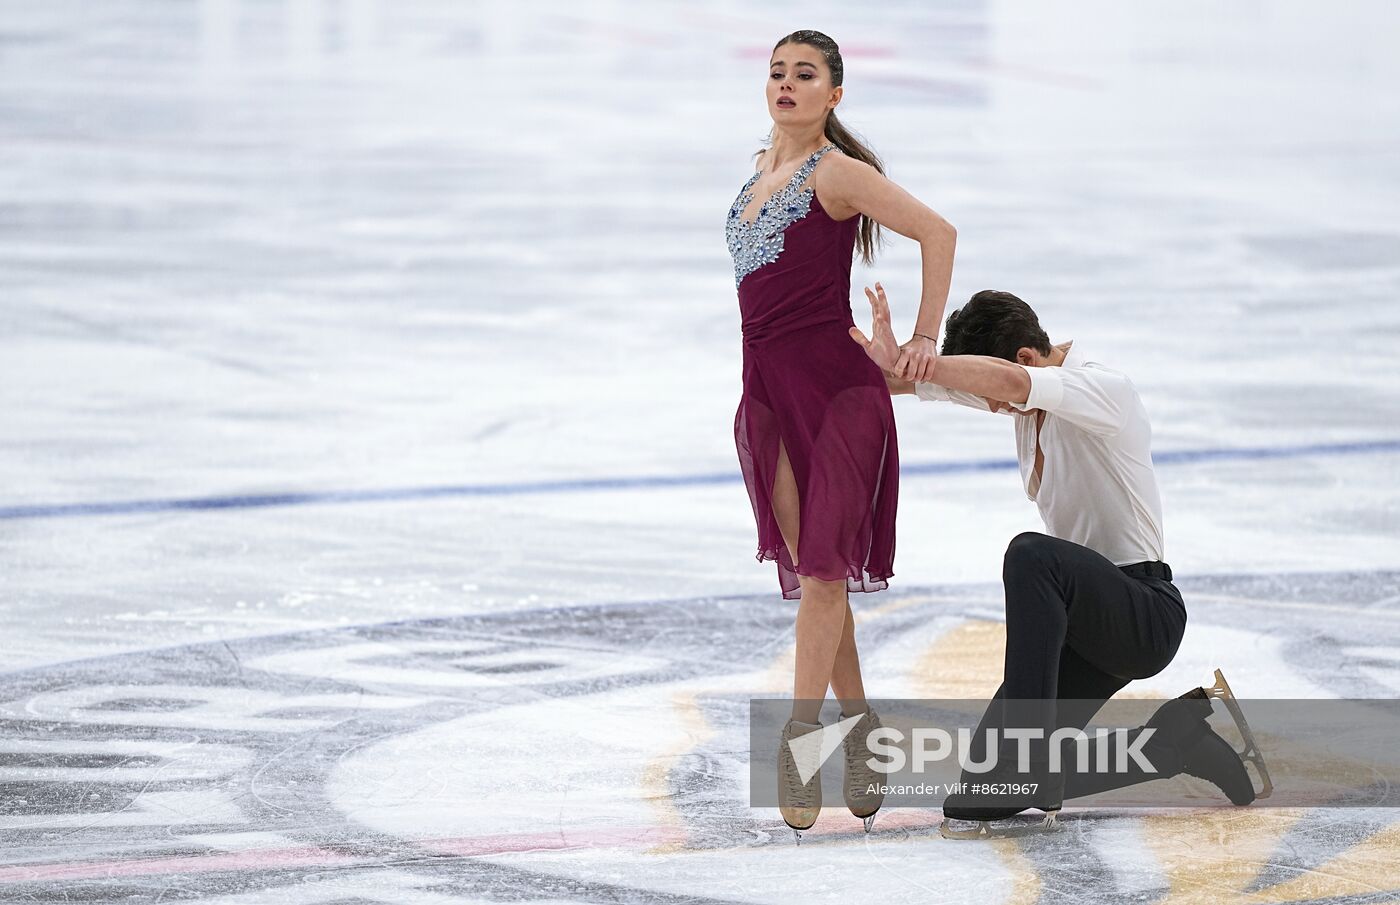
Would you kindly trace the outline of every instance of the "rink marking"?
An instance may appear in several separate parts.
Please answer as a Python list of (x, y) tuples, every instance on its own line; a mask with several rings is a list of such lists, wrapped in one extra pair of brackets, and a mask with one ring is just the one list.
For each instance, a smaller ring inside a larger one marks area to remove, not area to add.
[[(316, 846), (295, 846), (284, 848), (251, 849), (239, 852), (173, 856), (132, 860), (115, 859), (103, 861), (17, 864), (0, 867), (0, 884), (19, 884), (228, 871), (285, 870), (308, 867), (350, 867), (377, 864), (382, 860), (374, 857), (347, 854)], [(581, 832), (549, 832), (416, 840), (426, 853), (466, 857), (485, 857), (507, 854), (620, 847), (643, 850), (651, 846), (684, 841), (684, 830), (668, 827), (640, 826), (603, 828)]]
[[(575, 860), (590, 864), (590, 872), (597, 876), (604, 865), (618, 869), (637, 868), (638, 872), (629, 876), (630, 890), (650, 890), (654, 885), (648, 878), (666, 877), (666, 856), (678, 852), (694, 856), (691, 861), (702, 865), (713, 858), (733, 855), (766, 863), (774, 857), (788, 858), (792, 842), (782, 823), (768, 813), (752, 814), (754, 821), (744, 826), (761, 842), (748, 841), (742, 848), (733, 848), (733, 839), (706, 840), (686, 836), (689, 826), (667, 819), (659, 822), (646, 819), (622, 821), (622, 825), (590, 823), (572, 826), (563, 820), (541, 829), (523, 828), (524, 832), (456, 833), (437, 834), (425, 831), (433, 824), (426, 820), (398, 838), (398, 845), (383, 848), (345, 849), (344, 835), (326, 831), (324, 840), (275, 840), (237, 850), (205, 852), (171, 851), (169, 845), (195, 841), (178, 832), (193, 821), (203, 827), (203, 804), (163, 808), (175, 818), (163, 834), (157, 826), (146, 827), (135, 836), (149, 838), (155, 849), (144, 857), (131, 859), (131, 853), (103, 853), (89, 859), (59, 861), (47, 854), (44, 860), (0, 867), (0, 888), (25, 889), (41, 885), (46, 893), (57, 885), (121, 879), (143, 889), (170, 882), (170, 878), (194, 874), (194, 883), (210, 883), (232, 874), (239, 883), (256, 883), (262, 888), (278, 884), (294, 890), (302, 879), (297, 873), (326, 868), (338, 875), (358, 879), (361, 874), (387, 862), (408, 871), (425, 871), (428, 878), (441, 876), (445, 858), (462, 859), (462, 867), (479, 858), (472, 870), (503, 869), (529, 871), (532, 876), (558, 878), (560, 863), (575, 882), (586, 882), (566, 867)], [(1226, 837), (1224, 842), (1202, 847), (1204, 862), (1195, 873), (1171, 873), (1174, 882), (1185, 884), (1172, 892), (1185, 898), (1204, 897), (1213, 890), (1218, 900), (1243, 898), (1263, 902), (1292, 900), (1294, 896), (1275, 893), (1279, 889), (1295, 890), (1293, 886), (1274, 885), (1262, 890), (1250, 886), (1272, 863), (1268, 854), (1292, 837), (1274, 834), (1269, 850), (1245, 867), (1217, 864), (1219, 858), (1211, 859), (1219, 848), (1232, 855), (1249, 839), (1232, 846), (1237, 822), (1220, 823), (1210, 817), (1172, 811), (1159, 816), (1174, 818), (1156, 825), (1140, 820), (1154, 816), (1153, 812), (1130, 809), (1126, 816), (1131, 827), (1140, 827), (1146, 857), (1158, 857), (1162, 836), (1169, 828), (1179, 850), (1185, 840), (1187, 851), (1173, 850), (1162, 856), (1164, 874), (1189, 860), (1191, 846), (1201, 837)], [(965, 872), (971, 860), (979, 871), (1004, 871), (979, 883), (984, 899), (1021, 904), (1053, 894), (1059, 878), (1073, 874), (1074, 865), (1057, 866), (1049, 860), (1055, 856), (1054, 848), (1024, 849), (1023, 844), (1006, 839), (957, 855)], [(900, 858), (889, 847), (928, 838), (941, 847), (934, 828), (938, 819), (922, 809), (893, 809), (876, 824), (886, 831), (876, 838), (864, 835), (858, 821), (844, 816), (837, 820), (824, 820), (809, 838), (845, 846), (860, 846), (874, 865), (908, 883), (914, 881), (900, 874)], [(493, 648), (479, 643), (485, 634), (470, 629), (476, 622), (466, 622), (461, 640), (443, 641), (450, 627), (437, 619), (420, 617), (386, 624), (393, 625), (419, 625), (433, 629), (430, 637), (408, 636), (387, 645), (398, 654), (420, 648), (432, 651), (452, 650), (489, 651)], [(269, 657), (278, 657), (283, 650), (294, 650), (309, 664), (319, 647), (306, 647), (305, 638), (319, 636), (320, 632), (287, 632), (290, 643), (269, 652), (256, 644), (249, 647), (262, 653), (230, 652), (240, 666), (236, 675), (229, 664), (228, 681), (242, 683), (245, 668), (267, 670)], [(1355, 843), (1359, 851), (1345, 866), (1368, 881), (1388, 870), (1396, 844), (1394, 838), (1385, 834), (1371, 841)], [(712, 692), (735, 690), (715, 675), (688, 679), (678, 690), (668, 682), (648, 689), (648, 693), (659, 692), (675, 706), (689, 711), (696, 702), (689, 689), (702, 686)], [(1342, 875), (1335, 860), (1301, 869), (1307, 883), (1324, 884), (1322, 888), (1349, 895), (1356, 884), (1344, 885), (1336, 879)], [(140, 698), (145, 688), (181, 687), (178, 676), (161, 677), (164, 686), (111, 686), (114, 699)], [(367, 731), (348, 752), (338, 744), (320, 749), (342, 756), (383, 738), (403, 734), (404, 726), (395, 723), (395, 731), (373, 736)], [(987, 649), (997, 644), (992, 626), (984, 625), (979, 635), (958, 639), (963, 646), (981, 649), (985, 661)], [(69, 749), (90, 744), (90, 740), (44, 739), (11, 742), (23, 746), (57, 744)], [(863, 626), (908, 607), (890, 606), (861, 613)], [(757, 651), (755, 662), (734, 664), (740, 670), (763, 671), (764, 651), (773, 651), (766, 645)], [(900, 630), (908, 637), (923, 639), (931, 635), (927, 621)], [(360, 633), (337, 628), (337, 635), (344, 634), (347, 646), (359, 651), (365, 639)], [(917, 594), (924, 603), (937, 600), (965, 601), (965, 595)], [(93, 670), (93, 681), (107, 685), (120, 670)], [(390, 765), (390, 772), (402, 772), (407, 761), (396, 757), (380, 757), (381, 761)], [(344, 815), (343, 800), (328, 783), (324, 794)], [(531, 627), (531, 633), (547, 623), (527, 615), (519, 624)], [(206, 662), (202, 657), (182, 661), (206, 675)], [(657, 600), (619, 605), (626, 608), (657, 608)], [(730, 672), (728, 681), (747, 688), (751, 680)], [(57, 692), (72, 694), (74, 677), (66, 677)], [(463, 719), (456, 719), (448, 736), (462, 737)], [(237, 830), (248, 825), (246, 821), (230, 828), (234, 837), (245, 835)], [(299, 680), (292, 684), (302, 696), (309, 689)], [(722, 599), (753, 600), (755, 595), (736, 595)], [(635, 708), (637, 714), (655, 713), (655, 707)], [(1096, 823), (1081, 824), (1081, 832), (1094, 831)], [(401, 666), (410, 674), (416, 665), (406, 660)], [(958, 666), (946, 660), (943, 669), (956, 672)], [(396, 794), (390, 801), (408, 801), (412, 799)], [(285, 758), (290, 749), (283, 748), (274, 757)], [(281, 733), (259, 732), (264, 736), (276, 735), (279, 748)], [(663, 809), (673, 802), (652, 800)], [(350, 822), (357, 832), (363, 832), (363, 824)], [(449, 662), (440, 661), (444, 670), (456, 668)], [(343, 679), (349, 676), (332, 673), (326, 678)], [(1205, 883), (1199, 875), (1203, 872), (1213, 872)], [(623, 640), (637, 637), (634, 631), (622, 635)], [(379, 676), (376, 682), (389, 684), (388, 676)], [(682, 692), (678, 699), (669, 697), (673, 689)], [(1283, 662), (1278, 656), (1269, 655), (1268, 662)], [(1238, 819), (1240, 811), (1230, 810), (1227, 815)], [(520, 725), (513, 717), (505, 722), (515, 727)], [(388, 782), (375, 782), (375, 787), (388, 788)], [(577, 853), (574, 858), (559, 858), (564, 853)], [(306, 714), (307, 719), (319, 719), (319, 714)], [(546, 719), (545, 724), (558, 725), (557, 721)], [(1004, 875), (1006, 886), (996, 885)], [(577, 698), (566, 706), (578, 707)], [(283, 676), (284, 669), (269, 670)], [(345, 663), (345, 669), (355, 668), (353, 663)], [(642, 789), (654, 793), (655, 785)], [(985, 623), (975, 615), (967, 618)], [(839, 815), (841, 805), (832, 803)], [(686, 726), (685, 733), (692, 733), (694, 728)], [(658, 724), (653, 720), (648, 721), (649, 728)], [(58, 887), (55, 896), (67, 890)], [(692, 736), (702, 750), (699, 737)], [(196, 643), (195, 649), (210, 646)], [(1118, 901), (1126, 895), (1105, 900)], [(479, 713), (466, 718), (475, 721)], [(1351, 572), (1330, 573), (1348, 576)], [(680, 602), (665, 602), (668, 607)], [(297, 665), (295, 661), (279, 666)]]
[(1262, 598), (1253, 598), (1203, 591), (1192, 591), (1192, 598), (1234, 605), (1263, 607), (1275, 609), (1329, 612), (1372, 618), (1376, 617), (1393, 619), (1400, 618), (1400, 611), (1381, 608), (1388, 603), (1393, 602), (1393, 598), (1387, 598), (1369, 605), (1332, 604), (1306, 601), (1285, 601)]
[[(234, 510), (280, 507), (410, 501), (445, 498), (526, 496), (565, 493), (660, 489), (740, 483), (742, 479), (738, 471), (695, 474), (643, 476), (484, 484), (457, 484), (371, 489), (234, 495), (99, 502), (14, 505), (0, 507), (0, 520), (16, 520), (175, 512)], [(1212, 462), (1302, 458), (1400, 452), (1400, 439), (1268, 447), (1211, 448), (1154, 453), (1154, 465), (1166, 466)], [(1017, 469), (1018, 463), (1013, 457), (957, 461), (902, 463), (899, 474), (904, 478)]]

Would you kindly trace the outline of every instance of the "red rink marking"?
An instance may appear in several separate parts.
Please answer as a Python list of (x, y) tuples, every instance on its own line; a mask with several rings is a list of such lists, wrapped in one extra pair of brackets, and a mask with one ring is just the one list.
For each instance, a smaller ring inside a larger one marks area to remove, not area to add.
[(546, 850), (554, 851), (601, 848), (638, 848), (685, 841), (689, 836), (683, 829), (669, 827), (619, 827), (584, 832), (556, 831), (549, 833), (517, 834), (508, 836), (451, 838), (445, 839), (415, 840), (418, 844), (435, 852), (458, 855), (466, 857)]
[(675, 35), (671, 33), (640, 28), (634, 26), (565, 16), (555, 18), (554, 24), (565, 26), (564, 30), (570, 33), (588, 33), (631, 45), (668, 46), (676, 42)]
[(368, 860), (315, 847), (299, 847), (283, 849), (264, 849), (243, 852), (147, 859), (51, 864), (19, 865), (0, 868), (0, 883), (29, 883), (219, 871), (246, 871), (314, 866), (345, 866)]
[[(380, 865), (383, 859), (350, 855), (312, 846), (278, 849), (258, 849), (241, 852), (129, 860), (113, 860), (75, 863), (16, 865), (0, 868), (0, 883), (14, 884), (228, 871), (261, 871), (311, 867)], [(466, 857), (536, 851), (605, 848), (642, 848), (660, 844), (684, 841), (688, 836), (682, 829), (665, 827), (621, 827), (609, 829), (434, 839), (405, 840), (435, 852)]]
[[(1099, 78), (1020, 64), (959, 57), (950, 61), (950, 65), (972, 70), (984, 74), (1038, 83), (1052, 83), (1064, 87), (1092, 90), (1101, 88), (1104, 82)], [(871, 76), (876, 79), (918, 87), (933, 87), (941, 90), (954, 85), (959, 92), (965, 92), (967, 86), (944, 78), (926, 76), (914, 71), (897, 75), (891, 74)], [(842, 46), (841, 51), (842, 57), (881, 58), (895, 58), (899, 56), (898, 49), (886, 46), (866, 45)], [(735, 49), (735, 56), (741, 59), (769, 58), (772, 53), (772, 47), (745, 46)]]
[[(875, 58), (890, 58), (899, 55), (896, 49), (887, 46), (867, 45), (844, 45), (840, 45), (840, 53), (843, 59), (852, 57)], [(748, 46), (740, 47), (735, 50), (735, 56), (744, 59), (762, 58), (767, 60), (773, 53), (773, 48), (770, 44), (766, 46)]]
[[(349, 855), (312, 845), (285, 848), (144, 859), (35, 864), (0, 867), (0, 884), (21, 884), (232, 871), (261, 872), (309, 867), (382, 866), (382, 858)], [(464, 837), (408, 839), (404, 841), (436, 854), (477, 857), (514, 853), (600, 849), (643, 849), (658, 845), (684, 843), (690, 835), (680, 827), (645, 826)], [(860, 822), (834, 814), (804, 833), (804, 838), (825, 837), (829, 838), (876, 839), (863, 833)], [(894, 810), (877, 818), (875, 829), (930, 829), (928, 813)], [(789, 833), (786, 827), (767, 825), (766, 832), (780, 838)]]

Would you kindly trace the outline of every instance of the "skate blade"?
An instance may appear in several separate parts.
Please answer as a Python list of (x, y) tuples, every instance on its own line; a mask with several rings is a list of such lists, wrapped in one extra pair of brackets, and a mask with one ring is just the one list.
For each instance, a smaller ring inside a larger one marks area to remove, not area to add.
[(858, 813), (848, 802), (847, 805), (853, 816), (862, 821), (865, 833), (870, 833), (872, 829), (875, 818), (879, 812), (883, 802), (883, 796), (878, 804), (876, 804), (874, 810), (870, 810), (864, 813)]
[(1236, 752), (1244, 761), (1253, 764), (1259, 776), (1262, 788), (1256, 792), (1256, 799), (1268, 798), (1273, 790), (1273, 785), (1261, 751), (1233, 692), (1220, 669), (1216, 669), (1214, 673), (1216, 682), (1212, 687), (1204, 689), (1210, 698), (1221, 700), (1235, 722), (1244, 743), (1244, 750)]
[(939, 827), (940, 836), (947, 839), (968, 840), (1018, 838), (1060, 832), (1065, 826), (1060, 822), (1055, 812), (1050, 812), (1043, 820), (1031, 823), (1019, 822), (962, 820), (945, 817)]
[(816, 819), (814, 815), (810, 821), (799, 823), (795, 823), (787, 817), (789, 815), (780, 811), (783, 821), (793, 833), (795, 838), (795, 843), (800, 846), (803, 837), (803, 833), (815, 826)]

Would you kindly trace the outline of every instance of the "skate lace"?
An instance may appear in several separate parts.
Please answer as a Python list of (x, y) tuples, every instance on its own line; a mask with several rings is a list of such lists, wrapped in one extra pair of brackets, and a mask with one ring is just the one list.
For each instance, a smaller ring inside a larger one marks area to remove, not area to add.
[(844, 747), (847, 787), (848, 793), (854, 797), (865, 796), (871, 784), (878, 784), (878, 774), (868, 764), (870, 752), (865, 741), (869, 734), (881, 726), (877, 720), (867, 718), (858, 724), (844, 740)]
[(792, 752), (788, 744), (789, 739), (785, 737), (783, 741), (783, 781), (790, 800), (794, 805), (801, 806), (808, 804), (814, 800), (816, 784), (820, 778), (820, 773), (814, 774), (807, 782), (803, 784)]

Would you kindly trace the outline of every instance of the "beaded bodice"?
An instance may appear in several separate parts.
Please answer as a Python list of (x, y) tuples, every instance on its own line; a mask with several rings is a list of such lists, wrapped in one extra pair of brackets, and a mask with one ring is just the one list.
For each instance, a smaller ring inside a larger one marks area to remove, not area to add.
[(748, 275), (766, 264), (775, 262), (783, 251), (785, 229), (809, 214), (814, 191), (811, 187), (799, 189), (811, 175), (820, 159), (836, 145), (828, 144), (814, 153), (796, 171), (786, 185), (771, 196), (751, 223), (743, 219), (743, 212), (754, 197), (753, 188), (762, 172), (757, 172), (746, 182), (730, 210), (726, 225), (726, 239), (735, 267), (736, 289)]

